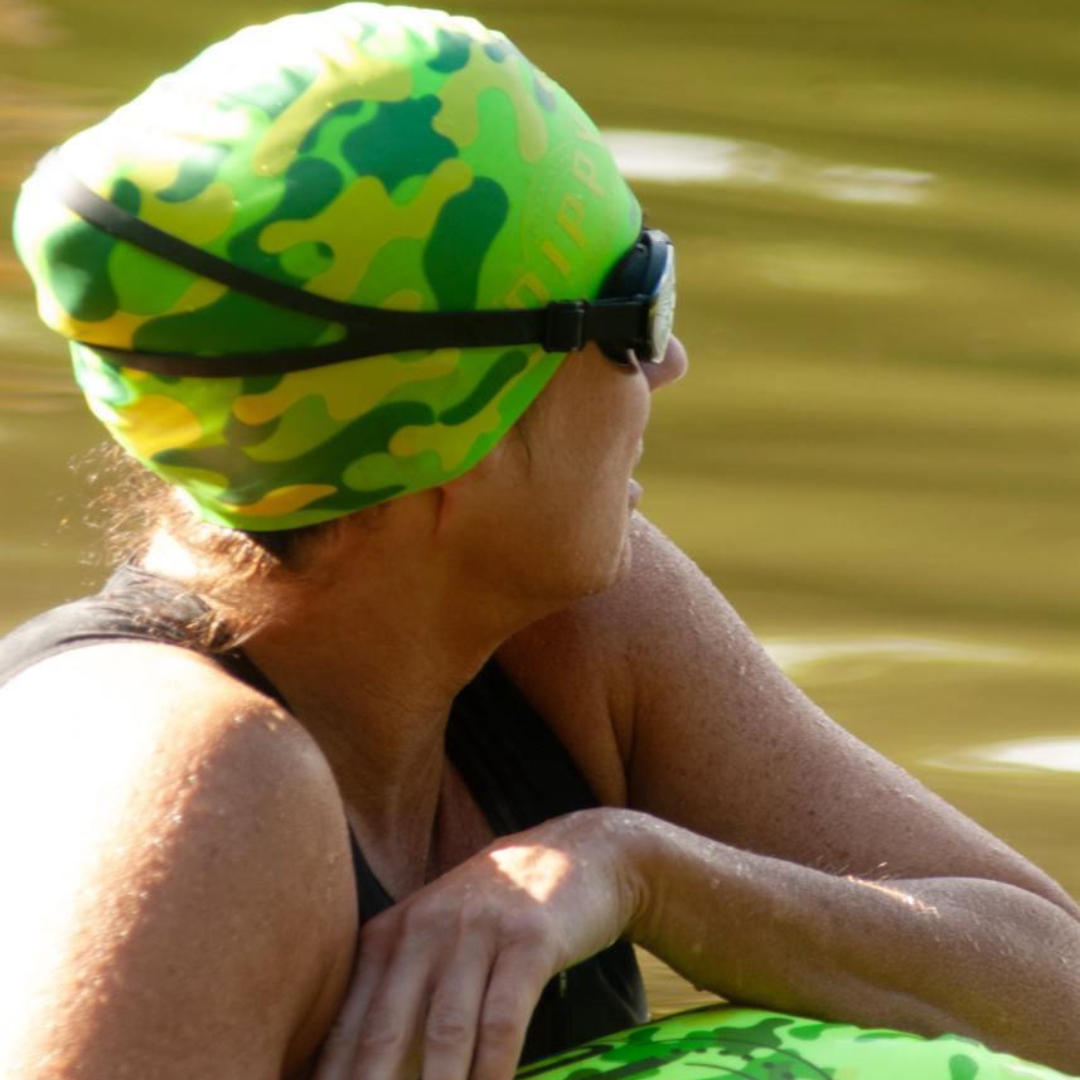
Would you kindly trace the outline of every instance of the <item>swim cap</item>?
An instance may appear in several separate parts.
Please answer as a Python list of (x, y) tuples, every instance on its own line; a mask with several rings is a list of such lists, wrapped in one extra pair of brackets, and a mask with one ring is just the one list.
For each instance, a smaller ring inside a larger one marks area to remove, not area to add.
[[(410, 312), (540, 308), (552, 301), (590, 299), (640, 231), (641, 213), (593, 123), (567, 93), (532, 66), (506, 38), (471, 19), (430, 10), (357, 3), (248, 28), (207, 51), (56, 152), (65, 167), (93, 192), (145, 223), (247, 271), (330, 300)], [(307, 370), (220, 377), (156, 374), (126, 365), (111, 349), (212, 358), (333, 344), (346, 336), (342, 324), (272, 304), (118, 239), (69, 210), (43, 175), (48, 166), (25, 183), (15, 215), (16, 246), (37, 287), (44, 322), (71, 340), (76, 376), (92, 410), (130, 454), (191, 496), (206, 521), (262, 532), (309, 525), (451, 480), (475, 465), (507, 432), (549, 380), (565, 355), (540, 345), (450, 348), (343, 359)]]

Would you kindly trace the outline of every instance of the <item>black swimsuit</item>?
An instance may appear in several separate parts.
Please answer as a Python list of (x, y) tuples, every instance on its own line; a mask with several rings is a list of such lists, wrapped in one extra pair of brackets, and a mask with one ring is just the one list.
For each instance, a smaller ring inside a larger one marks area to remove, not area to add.
[[(595, 797), (561, 743), (497, 665), (491, 661), (454, 701), (446, 733), (446, 752), (497, 835), (518, 832), (562, 814), (598, 805)], [(34, 663), (70, 649), (113, 641), (141, 640), (190, 647), (190, 626), (206, 611), (201, 601), (166, 580), (126, 566), (115, 573), (101, 593), (40, 614), (0, 641), (0, 685)], [(648, 1019), (644, 991), (631, 946), (621, 941), (552, 980), (544, 992), (532, 1017), (522, 1061), (529, 1061)], [(370, 918), (394, 902), (370, 869), (350, 829), (359, 906), (363, 917)], [(284, 704), (279, 693), (240, 649), (210, 655), (235, 677)]]

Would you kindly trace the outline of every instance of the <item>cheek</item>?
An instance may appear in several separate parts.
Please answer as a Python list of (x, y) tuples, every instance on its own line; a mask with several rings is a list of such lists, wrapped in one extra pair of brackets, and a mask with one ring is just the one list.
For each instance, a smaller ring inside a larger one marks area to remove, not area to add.
[(625, 483), (636, 466), (640, 456), (650, 413), (650, 397), (647, 390), (647, 385), (642, 378), (638, 386), (643, 392), (635, 395), (621, 412), (618, 424), (608, 431), (607, 461), (611, 471), (620, 473)]
[(538, 498), (553, 498), (559, 506), (552, 508), (558, 516), (582, 512), (581, 528), (592, 527), (589, 518), (627, 508), (629, 479), (636, 464), (649, 415), (651, 395), (648, 382), (640, 372), (618, 369), (602, 358), (577, 357), (579, 367), (559, 372), (564, 378), (541, 397), (520, 421), (514, 433), (522, 464), (522, 477)]

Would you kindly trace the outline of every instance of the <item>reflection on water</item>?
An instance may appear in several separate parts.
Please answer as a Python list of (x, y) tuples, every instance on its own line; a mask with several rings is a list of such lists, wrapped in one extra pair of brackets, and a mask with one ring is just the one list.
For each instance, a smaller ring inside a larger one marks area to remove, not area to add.
[(973, 748), (933, 760), (930, 764), (943, 768), (983, 773), (1024, 771), (1038, 773), (1042, 771), (1057, 773), (1080, 774), (1080, 736), (1066, 737), (1034, 738)]
[[(1080, 216), (1077, 212), (1075, 0), (987, 5), (979, 1), (835, 0), (809, 9), (801, 0), (696, 0), (665, 9), (645, 0), (474, 0), (469, 10), (507, 31), (554, 77), (574, 90), (605, 130), (655, 225), (672, 233), (680, 252), (680, 329), (694, 361), (690, 377), (657, 397), (642, 471), (646, 512), (696, 556), (801, 685), (839, 720), (1080, 892), (1076, 853), (1080, 598)], [(0, 216), (7, 220), (18, 183), (47, 149), (234, 27), (286, 11), (278, 0), (229, 0), (161, 9), (134, 1), (0, 0)], [(1, 629), (90, 586), (98, 572), (80, 565), (79, 492), (65, 463), (100, 437), (71, 385), (64, 349), (37, 324), (28, 285), (0, 231), (0, 449), (4, 450)], [(650, 966), (650, 991), (661, 1010), (691, 1001), (685, 988)]]
[(5, 0), (0, 6), (0, 44), (27, 47), (40, 47), (54, 44), (62, 37), (63, 32), (54, 12), (49, 8), (32, 0)]
[(10, 413), (47, 414), (69, 413), (74, 402), (82, 400), (66, 366), (45, 365), (38, 361), (15, 359), (0, 366), (0, 440), (4, 430), (3, 417)]
[(820, 681), (822, 668), (826, 668), (832, 679), (849, 680), (882, 675), (892, 665), (906, 661), (935, 661), (943, 663), (1002, 663), (1023, 664), (1026, 659), (1023, 650), (1012, 648), (995, 648), (971, 643), (913, 639), (864, 639), (844, 641), (825, 640), (795, 641), (774, 640), (765, 642), (766, 648), (775, 661), (797, 682), (814, 676)]
[(910, 204), (926, 201), (932, 174), (895, 168), (889, 169), (824, 161), (766, 145), (742, 140), (662, 132), (609, 129), (604, 132), (623, 173), (631, 180), (672, 184), (722, 183), (733, 186), (771, 186), (795, 193), (846, 202)]

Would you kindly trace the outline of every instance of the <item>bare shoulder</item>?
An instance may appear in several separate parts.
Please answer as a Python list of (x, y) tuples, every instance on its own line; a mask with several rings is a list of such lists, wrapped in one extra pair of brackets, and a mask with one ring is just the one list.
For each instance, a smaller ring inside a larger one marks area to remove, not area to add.
[(130, 1072), (163, 1077), (200, 1074), (234, 1077), (276, 1075), (311, 1051), (347, 980), (356, 928), (348, 845), (341, 803), (329, 768), (313, 741), (292, 717), (205, 658), (173, 646), (127, 642), (75, 649), (30, 667), (0, 690), (0, 831), (6, 881), (19, 883), (0, 923), (0, 950), (7, 959), (0, 977), (0, 1000), (21, 1002), (7, 1045), (0, 1037), (0, 1064), (49, 1056), (78, 1060), (82, 1075), (94, 1077)]
[(511, 645), (509, 669), (589, 774), (600, 776), (607, 786), (596, 790), (606, 800), (640, 809), (725, 843), (832, 872), (877, 878), (951, 875), (1007, 881), (1069, 907), (1062, 891), (1033, 866), (891, 762), (835, 723), (784, 674), (712, 583), (687, 556), (644, 519), (634, 522), (632, 570), (616, 586), (533, 627)]

